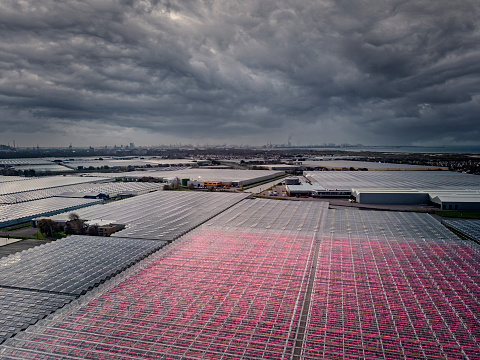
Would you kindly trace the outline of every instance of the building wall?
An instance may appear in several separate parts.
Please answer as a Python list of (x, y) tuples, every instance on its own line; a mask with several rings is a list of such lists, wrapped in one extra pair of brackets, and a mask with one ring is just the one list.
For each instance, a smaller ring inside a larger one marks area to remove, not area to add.
[(106, 226), (98, 226), (99, 236), (109, 236), (114, 233), (115, 233), (117, 229), (115, 226), (111, 226), (110, 225)]
[(373, 192), (371, 193), (365, 192), (361, 192), (356, 195), (356, 202), (363, 204), (400, 204), (404, 205), (421, 204), (427, 204), (429, 201), (429, 197), (427, 193), (387, 193), (389, 192), (381, 193)]
[[(239, 180), (232, 180), (226, 179), (215, 181), (217, 180), (209, 180), (205, 181), (199, 180), (190, 180), (187, 184), (191, 184), (195, 187), (198, 187), (198, 185), (203, 186), (212, 186), (211, 183), (218, 183), (225, 187), (247, 186), (247, 185), (255, 183), (272, 179), (283, 174), (282, 172), (269, 172), (268, 175), (260, 176), (255, 178)], [(213, 178), (216, 176), (209, 176), (209, 178)], [(207, 185), (208, 182), (211, 185)]]
[(441, 210), (480, 210), (480, 202), (442, 202)]

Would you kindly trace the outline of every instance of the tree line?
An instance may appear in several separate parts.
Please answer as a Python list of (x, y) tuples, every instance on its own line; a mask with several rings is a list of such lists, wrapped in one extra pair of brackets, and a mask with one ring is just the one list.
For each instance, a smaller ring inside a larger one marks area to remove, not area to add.
[(63, 226), (59, 223), (50, 219), (43, 219), (39, 220), (37, 226), (42, 234), (48, 237), (54, 237), (58, 234), (73, 235), (85, 235), (98, 236), (98, 225), (89, 225), (83, 220), (75, 213), (71, 213), (69, 216), (69, 220), (65, 222)]

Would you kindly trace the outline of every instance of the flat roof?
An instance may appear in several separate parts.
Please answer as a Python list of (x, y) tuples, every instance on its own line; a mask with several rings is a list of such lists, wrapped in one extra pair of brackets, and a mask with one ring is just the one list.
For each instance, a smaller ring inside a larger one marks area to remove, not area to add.
[(248, 170), (226, 169), (214, 169), (192, 168), (184, 168), (186, 169), (174, 170), (160, 170), (138, 171), (119, 173), (98, 173), (93, 175), (99, 176), (102, 175), (113, 178), (120, 178), (124, 177), (129, 178), (151, 177), (163, 179), (173, 179), (177, 178), (182, 179), (186, 178), (192, 181), (218, 181), (225, 182), (242, 181), (260, 179), (266, 177), (274, 177), (284, 173), (270, 170)]
[(373, 188), (352, 188), (352, 192), (354, 195), (358, 195), (362, 193), (391, 194), (422, 194), (429, 195), (431, 199), (443, 202), (466, 202), (471, 203), (476, 202), (480, 202), (480, 190), (471, 190), (453, 189), (449, 190), (429, 189), (403, 189), (381, 188), (377, 189)]
[(414, 189), (461, 190), (476, 189), (480, 190), (480, 176), (447, 171), (343, 171), (310, 171), (303, 174), (311, 181), (317, 183), (328, 189), (350, 189), (354, 188), (359, 189), (405, 189), (409, 190)]
[(323, 191), (327, 190), (323, 187), (317, 184), (301, 184), (299, 185), (286, 185), (286, 186), (290, 191), (301, 192)]

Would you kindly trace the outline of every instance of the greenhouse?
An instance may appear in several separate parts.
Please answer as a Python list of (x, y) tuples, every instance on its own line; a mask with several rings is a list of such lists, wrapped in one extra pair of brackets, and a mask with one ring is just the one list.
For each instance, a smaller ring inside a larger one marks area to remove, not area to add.
[(77, 184), (75, 185), (70, 185), (51, 188), (14, 193), (4, 195), (0, 195), (0, 204), (12, 204), (54, 197), (64, 192), (71, 191), (81, 191), (86, 189), (90, 189), (95, 184)]
[[(74, 297), (67, 295), (56, 294), (12, 288), (5, 288), (0, 286), (0, 343), (31, 325), (60, 308), (74, 299)], [(4, 357), (2, 355), (0, 349), (0, 357)]]
[(445, 219), (441, 221), (447, 228), (451, 229), (456, 232), (461, 236), (468, 238), (480, 243), (480, 220), (468, 219)]
[(234, 227), (286, 230), (311, 231), (322, 231), (324, 218), (328, 211), (328, 202), (299, 202), (283, 201), (264, 199), (251, 199), (253, 200), (243, 201), (212, 219), (206, 224), (220, 226), (227, 228)]
[(0, 315), (0, 342), (61, 307), (72, 300), (129, 267), (164, 246), (166, 242), (156, 241), (142, 241), (122, 238), (77, 236), (75, 235), (5, 257), (0, 259)]
[(435, 239), (458, 239), (458, 237), (443, 226), (430, 215), (425, 213), (405, 212), (383, 211), (374, 211), (351, 209), (340, 210), (336, 209), (329, 209), (325, 225), (325, 232), (335, 234), (344, 234), (374, 236), (393, 238), (409, 238), (420, 239), (424, 238)]
[(116, 358), (216, 358), (229, 357), (255, 359), (281, 359), (292, 351), (295, 332), (301, 308), (314, 242), (313, 234), (300, 234), (296, 231), (248, 230), (231, 232), (214, 228), (195, 232), (183, 239), (183, 243), (128, 279), (64, 318), (35, 328), (20, 339), (13, 338), (6, 345), (4, 355), (11, 357), (33, 358), (42, 354), (67, 358), (79, 357), (95, 359)]
[(53, 159), (39, 158), (14, 158), (10, 159), (6, 158), (8, 159), (0, 159), (0, 165), (7, 166), (15, 166), (34, 165), (43, 165), (54, 164)]
[(80, 168), (84, 168), (85, 169), (90, 167), (99, 168), (105, 167), (110, 168), (117, 168), (138, 167), (146, 167), (147, 165), (154, 166), (163, 165), (167, 166), (172, 165), (187, 166), (191, 166), (196, 164), (192, 160), (186, 159), (127, 159), (129, 160), (121, 159), (110, 159), (104, 158), (103, 160), (93, 159), (76, 159), (72, 162), (71, 160), (63, 162), (66, 166), (77, 169)]
[(17, 224), (29, 221), (34, 218), (39, 216), (46, 217), (51, 216), (66, 211), (71, 211), (97, 204), (102, 203), (102, 200), (77, 198), (47, 198), (45, 199), (35, 200), (27, 202), (18, 203), (14, 204), (0, 205), (0, 228)]
[(54, 163), (49, 163), (51, 164), (37, 165), (28, 165), (14, 166), (13, 169), (23, 171), (34, 170), (37, 176), (40, 173), (59, 173), (69, 172), (73, 171), (73, 170), (67, 167)]
[(478, 316), (480, 287), (480, 264), (479, 247), (462, 241), (390, 238), (390, 239), (353, 235), (333, 235), (324, 237), (321, 241), (315, 279), (315, 285), (307, 327), (303, 355), (305, 359), (336, 358), (376, 359), (381, 358), (410, 358), (475, 359), (480, 352), (480, 320)]
[(164, 246), (167, 242), (155, 241), (139, 241), (135, 239), (73, 235), (68, 237), (20, 252), (0, 259), (0, 287), (14, 287), (66, 294), (78, 296), (121, 271), (127, 268), (136, 262)]
[[(249, 194), (238, 193), (182, 192), (157, 191), (104, 205), (94, 206), (76, 211), (80, 218), (87, 221), (97, 219), (110, 219), (111, 223), (125, 225), (125, 229), (115, 233), (115, 236), (133, 238), (170, 241), (182, 235), (218, 214), (246, 198)], [(60, 221), (65, 221), (68, 217), (69, 213), (64, 213), (51, 218)]]
[[(72, 238), (69, 250), (60, 248), (50, 256), (45, 246), (9, 257), (0, 286), (28, 288), (77, 298), (63, 308), (0, 344), (0, 357), (12, 359), (172, 359), (231, 359), (235, 358), (258, 359), (395, 359), (399, 358), (476, 359), (480, 351), (480, 245), (460, 238), (428, 214), (419, 213), (328, 208), (328, 203), (321, 201), (288, 201), (246, 198), (246, 194), (159, 191), (112, 203), (78, 210), (81, 219), (110, 219), (127, 226), (108, 246), (90, 243), (86, 237)], [(77, 276), (67, 271), (71, 267), (87, 275)], [(52, 217), (59, 219), (69, 215), (65, 213)], [(132, 264), (124, 272), (121, 264)], [(145, 240), (140, 239), (163, 239), (171, 242)], [(158, 250), (149, 247), (160, 243)], [(57, 258), (67, 259), (61, 265)], [(29, 271), (30, 276), (17, 275)]]
[(19, 181), (28, 179), (29, 178), (17, 176), (6, 176), (0, 175), (0, 183), (16, 181)]
[(38, 190), (24, 192), (5, 195), (0, 195), (0, 204), (10, 204), (35, 200), (52, 197), (59, 196), (65, 193), (82, 192), (95, 192), (107, 194), (112, 197), (116, 196), (120, 193), (129, 193), (135, 195), (146, 193), (162, 189), (163, 185), (158, 183), (138, 182), (113, 182), (103, 183), (85, 183)]
[(50, 177), (30, 178), (22, 181), (0, 182), (0, 195), (11, 194), (44, 189), (76, 184), (97, 182), (104, 181), (111, 181), (111, 179), (98, 177), (86, 177), (64, 176), (54, 176)]

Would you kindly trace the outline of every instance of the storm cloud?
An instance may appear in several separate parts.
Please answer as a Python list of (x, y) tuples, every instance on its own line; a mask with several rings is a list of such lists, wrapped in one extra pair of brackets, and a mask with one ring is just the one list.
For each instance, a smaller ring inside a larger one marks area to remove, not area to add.
[(298, 144), (320, 144), (326, 142), (343, 142), (373, 144), (413, 144), (478, 143), (480, 132), (480, 4), (477, 0), (356, 1), (294, 0), (220, 1), (163, 0), (153, 1), (118, 0), (57, 1), (51, 0), (21, 1), (5, 0), (0, 3), (0, 135), (0, 143), (16, 138), (32, 145), (38, 142), (60, 145), (76, 140), (96, 145), (111, 144), (117, 139), (125, 139), (139, 144), (167, 142), (172, 139), (190, 142), (263, 143), (267, 141), (284, 143), (291, 135)]

